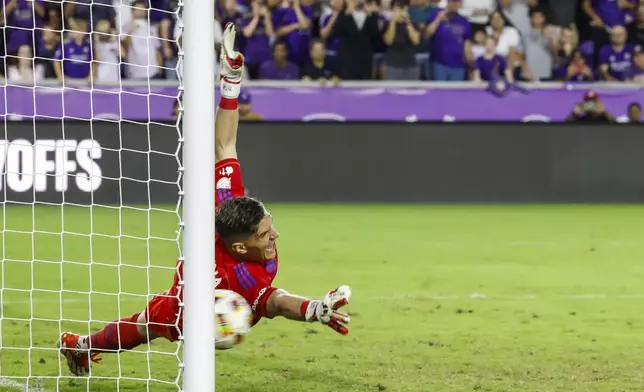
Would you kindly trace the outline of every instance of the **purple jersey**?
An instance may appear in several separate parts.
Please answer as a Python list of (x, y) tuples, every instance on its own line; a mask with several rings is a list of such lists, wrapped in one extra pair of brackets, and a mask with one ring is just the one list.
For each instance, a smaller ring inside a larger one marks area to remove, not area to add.
[[(15, 53), (21, 45), (26, 45), (33, 46), (33, 35), (35, 27), (42, 27), (43, 23), (43, 18), (34, 11), (35, 6), (44, 7), (44, 0), (38, 0), (32, 1), (26, 0), (16, 0), (16, 5), (12, 12), (6, 16), (7, 35), (7, 53)], [(12, 0), (4, 0), (5, 8)], [(18, 27), (18, 29), (12, 29), (9, 27)]]
[(58, 60), (63, 60), (63, 72), (65, 76), (72, 78), (85, 78), (89, 76), (91, 68), (92, 53), (89, 39), (85, 39), (79, 43), (72, 39), (66, 39), (56, 52), (55, 57)]
[[(432, 60), (440, 64), (455, 68), (465, 68), (465, 63), (464, 46), (467, 41), (471, 41), (472, 37), (471, 29), (469, 21), (464, 17), (458, 14), (454, 14), (447, 17), (447, 20), (440, 23), (431, 41), (431, 54)], [(435, 9), (427, 20), (427, 25), (431, 24), (438, 16), (442, 9)]]
[(599, 58), (600, 66), (606, 65), (608, 66), (609, 74), (619, 80), (625, 80), (625, 74), (630, 68), (633, 60), (634, 48), (632, 44), (626, 44), (621, 50), (617, 50), (611, 45), (607, 45), (601, 48)]
[(495, 55), (489, 59), (484, 56), (479, 57), (475, 62), (475, 69), (479, 71), (482, 80), (487, 81), (497, 80), (504, 78), (504, 74), (507, 67), (507, 63), (503, 57), (499, 55)]
[(276, 65), (274, 61), (270, 60), (263, 63), (260, 68), (259, 75), (260, 79), (287, 80), (299, 80), (299, 69), (295, 64), (291, 62), (287, 62), (284, 67), (280, 68)]
[(624, 25), (624, 12), (620, 9), (618, 4), (618, 0), (592, 0), (592, 7), (593, 9), (607, 26), (611, 27), (617, 25)]
[[(309, 47), (311, 36), (311, 29), (298, 29), (290, 33), (281, 39), (288, 44), (289, 60), (299, 64), (303, 64), (307, 62), (309, 58)], [(272, 17), (273, 24), (276, 31), (280, 28), (298, 23), (297, 15), (293, 9), (289, 7), (278, 7), (273, 10)], [(313, 18), (313, 9), (309, 6), (300, 6), (302, 12), (311, 22)]]
[[(258, 65), (272, 58), (272, 54), (270, 38), (267, 34), (263, 17), (260, 17), (253, 34), (245, 39), (245, 49), (244, 54), (246, 63), (252, 65)], [(247, 17), (242, 20), (240, 27), (244, 28), (249, 25), (252, 20), (252, 17)]]
[[(337, 36), (330, 35), (326, 41), (327, 54), (333, 56), (337, 55), (340, 43), (340, 40)], [(324, 28), (328, 25), (332, 18), (334, 14), (330, 13), (323, 16), (320, 20), (320, 28)]]

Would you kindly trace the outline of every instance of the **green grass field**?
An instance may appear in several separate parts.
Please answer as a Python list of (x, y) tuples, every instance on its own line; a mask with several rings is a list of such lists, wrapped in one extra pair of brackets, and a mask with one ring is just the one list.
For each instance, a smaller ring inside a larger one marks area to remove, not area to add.
[[(279, 231), (280, 269), (275, 285), (303, 295), (320, 296), (338, 284), (350, 284), (353, 290), (351, 334), (343, 338), (322, 325), (302, 324), (279, 319), (262, 321), (239, 348), (216, 354), (218, 392), (393, 391), (459, 392), (464, 391), (586, 391), (611, 392), (642, 391), (644, 383), (644, 206), (322, 206), (270, 205)], [(158, 340), (138, 352), (104, 356), (104, 361), (93, 368), (93, 379), (72, 378), (53, 347), (60, 330), (94, 331), (109, 321), (142, 310), (146, 294), (165, 290), (170, 284), (177, 251), (175, 242), (176, 216), (172, 213), (106, 209), (39, 207), (33, 213), (30, 207), (8, 206), (3, 217), (2, 303), (0, 369), (0, 391), (26, 391), (26, 376), (33, 392), (71, 391), (176, 391), (177, 345)]]

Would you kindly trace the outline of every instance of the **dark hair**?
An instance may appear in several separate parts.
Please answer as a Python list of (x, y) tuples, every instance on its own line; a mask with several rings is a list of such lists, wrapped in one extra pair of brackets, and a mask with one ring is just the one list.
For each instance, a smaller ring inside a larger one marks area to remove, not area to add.
[(286, 42), (282, 40), (275, 41), (272, 47), (272, 53), (275, 53), (276, 48), (280, 45), (283, 45), (286, 51), (288, 51), (288, 46)]
[(637, 108), (641, 110), (642, 108), (640, 103), (636, 102), (633, 102), (629, 104), (628, 108), (629, 110), (633, 108)]
[(229, 199), (222, 203), (216, 212), (215, 228), (220, 237), (225, 240), (243, 240), (256, 233), (260, 222), (266, 214), (265, 206), (259, 200), (248, 197), (238, 197)]

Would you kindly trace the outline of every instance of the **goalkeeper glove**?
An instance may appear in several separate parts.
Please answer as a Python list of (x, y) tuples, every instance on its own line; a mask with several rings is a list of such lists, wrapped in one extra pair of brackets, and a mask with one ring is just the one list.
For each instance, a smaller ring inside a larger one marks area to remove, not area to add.
[(350, 322), (350, 318), (348, 314), (337, 310), (348, 304), (351, 294), (351, 290), (349, 286), (344, 285), (327, 293), (322, 300), (305, 301), (302, 306), (302, 313), (306, 321), (311, 322), (319, 321), (321, 323), (327, 325), (342, 335), (347, 335), (349, 331), (346, 325)]
[(242, 54), (234, 50), (235, 37), (236, 33), (234, 24), (228, 22), (223, 33), (222, 43), (220, 55), (221, 83), (221, 91), (222, 97), (229, 99), (237, 99), (239, 95), (244, 63), (244, 58)]

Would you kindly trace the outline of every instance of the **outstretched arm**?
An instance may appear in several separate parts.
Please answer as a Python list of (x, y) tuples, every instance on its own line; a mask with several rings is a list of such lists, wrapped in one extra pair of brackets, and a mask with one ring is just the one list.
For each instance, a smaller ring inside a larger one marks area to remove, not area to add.
[(215, 120), (215, 158), (216, 162), (232, 158), (237, 159), (236, 142), (239, 118), (238, 107), (238, 98), (240, 91), (244, 59), (240, 53), (234, 50), (235, 34), (235, 28), (233, 24), (228, 24), (224, 29), (220, 59), (221, 65), (221, 97)]
[(293, 295), (281, 289), (277, 289), (272, 292), (266, 303), (266, 316), (270, 318), (277, 316), (281, 316), (293, 320), (309, 322), (318, 322), (327, 325), (339, 333), (344, 335), (348, 334), (348, 329), (346, 325), (350, 322), (350, 318), (348, 314), (339, 311), (339, 309), (348, 303), (352, 292), (348, 286), (341, 286), (336, 289), (331, 291), (321, 300), (310, 300), (301, 296)]

